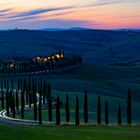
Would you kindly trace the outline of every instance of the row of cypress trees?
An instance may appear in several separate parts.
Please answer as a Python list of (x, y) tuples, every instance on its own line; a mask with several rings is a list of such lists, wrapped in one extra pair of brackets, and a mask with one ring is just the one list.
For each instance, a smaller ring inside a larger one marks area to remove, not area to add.
[[(129, 88), (128, 92), (127, 101), (127, 124), (129, 124), (129, 126), (132, 122), (132, 109), (131, 96), (131, 92)], [(85, 90), (84, 99), (84, 121), (86, 125), (88, 122), (88, 101), (87, 90)], [(79, 109), (79, 100), (77, 95), (76, 97), (75, 113), (75, 124), (78, 125), (80, 124)], [(101, 100), (100, 96), (98, 96), (97, 107), (97, 122), (100, 127), (101, 124), (101, 120), (102, 122), (101, 115)], [(109, 108), (108, 101), (105, 101), (105, 109), (104, 113), (105, 119), (105, 124), (108, 125), (109, 123)], [(121, 105), (122, 104), (118, 103), (118, 111), (117, 115), (118, 113), (117, 121), (118, 125), (121, 125), (122, 123), (122, 114)], [(68, 96), (67, 94), (66, 101), (66, 122), (69, 122), (70, 120), (70, 114), (69, 105)]]
[(70, 66), (82, 64), (82, 57), (78, 55), (74, 56), (65, 56), (62, 58), (50, 59), (49, 61), (45, 62), (44, 61), (42, 62), (35, 61), (35, 62), (31, 60), (30, 61), (25, 63), (25, 62), (20, 63), (22, 64), (15, 64), (16, 62), (12, 64), (10, 64), (7, 62), (1, 62), (0, 66), (1, 68), (0, 72), (0, 76), (10, 76), (12, 75), (33, 74), (33, 75), (38, 74), (41, 72), (39, 71), (54, 72), (52, 71), (62, 70), (67, 67)]
[[(44, 81), (40, 80), (38, 81), (35, 78), (31, 79), (18, 80), (17, 84), (17, 88), (15, 91), (14, 86), (15, 85), (13, 80), (12, 79), (10, 83), (8, 80), (1, 81), (1, 105), (2, 109), (6, 108), (7, 114), (8, 116), (12, 116), (14, 119), (16, 116), (16, 111), (18, 111), (20, 111), (21, 117), (23, 120), (24, 118), (25, 105), (29, 105), (29, 107), (33, 106), (34, 118), (34, 120), (37, 120), (37, 116), (39, 116), (39, 118), (41, 118), (40, 111), (42, 107), (42, 97), (43, 99), (43, 104), (47, 103), (44, 101), (49, 100), (45, 98), (47, 98), (47, 94), (49, 94), (47, 90), (50, 85), (49, 85)], [(37, 115), (37, 110), (39, 110), (39, 115)], [(39, 102), (39, 105), (37, 105), (37, 102)], [(19, 110), (19, 106), (20, 106), (20, 110)], [(36, 98), (38, 97), (39, 99)]]
[[(1, 105), (3, 109), (6, 108), (8, 117), (12, 112), (12, 117), (15, 118), (16, 116), (16, 111), (20, 111), (21, 113), (21, 118), (24, 119), (24, 117), (25, 105), (29, 105), (30, 108), (32, 103), (33, 105), (34, 120), (37, 121), (38, 119), (40, 126), (42, 123), (42, 109), (46, 102), (47, 101), (48, 114), (48, 118), (49, 122), (52, 122), (52, 101), (51, 88), (50, 84), (46, 84), (43, 80), (37, 81), (34, 77), (33, 79), (29, 79), (27, 82), (27, 79), (21, 80), (18, 81), (16, 92), (14, 89), (14, 83), (12, 79), (11, 84), (11, 89), (8, 87), (10, 87), (8, 81), (1, 82)], [(127, 103), (127, 123), (130, 124), (132, 123), (132, 113), (131, 92), (129, 88), (128, 92)], [(89, 123), (88, 117), (89, 119), (88, 112), (88, 95), (87, 90), (85, 90), (84, 97), (84, 102), (83, 115), (85, 124)], [(57, 96), (56, 101), (56, 124), (59, 125), (61, 121), (61, 117), (60, 112), (61, 104), (59, 96)], [(80, 124), (79, 105), (79, 99), (77, 95), (76, 97), (75, 110), (75, 124), (78, 125)], [(66, 122), (70, 122), (70, 112), (69, 97), (67, 93), (66, 97), (65, 110)], [(102, 122), (101, 115), (101, 100), (100, 96), (98, 96), (97, 105), (97, 121), (98, 125), (101, 125), (101, 120)], [(108, 101), (105, 101), (105, 124), (109, 124), (109, 108)], [(118, 103), (118, 125), (122, 125), (122, 116), (121, 105), (122, 104)], [(21, 107), (19, 110), (19, 104)], [(20, 99), (20, 103), (19, 102)]]

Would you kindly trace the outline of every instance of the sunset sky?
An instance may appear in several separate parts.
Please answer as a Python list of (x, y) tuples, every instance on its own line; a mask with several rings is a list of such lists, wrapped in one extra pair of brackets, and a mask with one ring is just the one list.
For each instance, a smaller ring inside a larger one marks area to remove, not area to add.
[(80, 27), (93, 28), (108, 29), (129, 28), (140, 29), (140, 0), (0, 0), (0, 29), (12, 29), (16, 27), (24, 29), (31, 29), (54, 28), (63, 28)]

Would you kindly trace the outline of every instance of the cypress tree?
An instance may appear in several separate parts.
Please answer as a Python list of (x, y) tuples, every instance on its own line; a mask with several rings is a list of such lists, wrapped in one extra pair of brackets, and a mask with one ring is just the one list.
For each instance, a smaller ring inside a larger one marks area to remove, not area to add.
[(8, 102), (9, 100), (9, 106), (11, 110), (11, 112), (13, 112), (13, 108), (12, 105), (13, 107), (12, 102), (13, 94), (12, 89), (11, 91), (10, 89), (9, 96)]
[(27, 82), (25, 78), (23, 81), (23, 91), (26, 91), (27, 87)]
[(9, 77), (11, 74), (11, 70), (9, 66), (8, 73)]
[(34, 86), (37, 93), (37, 81), (35, 77), (34, 82)]
[(108, 106), (108, 102), (106, 100), (105, 105), (105, 124), (108, 125), (109, 123), (109, 115)]
[(43, 83), (43, 104), (45, 104), (45, 100), (46, 92), (46, 84), (44, 80)]
[(1, 91), (3, 88), (3, 81), (1, 81)]
[(59, 96), (57, 96), (56, 107), (56, 125), (60, 125), (60, 103)]
[(32, 101), (32, 94), (33, 93), (29, 92), (29, 107), (31, 107)]
[(7, 89), (9, 89), (9, 81), (7, 79)]
[(18, 93), (20, 89), (20, 82), (19, 78), (17, 83)]
[(6, 108), (7, 116), (9, 116), (9, 92), (7, 88), (6, 93)]
[(42, 98), (43, 92), (43, 83), (41, 79), (39, 86), (39, 93), (41, 94), (41, 98)]
[(4, 89), (7, 89), (7, 83), (5, 79), (4, 82)]
[(24, 91), (22, 91), (21, 94), (21, 118), (24, 119), (24, 106), (25, 102), (24, 95)]
[(19, 100), (18, 91), (16, 89), (16, 106), (17, 112), (19, 109)]
[(101, 105), (100, 96), (98, 96), (97, 111), (97, 121), (98, 125), (101, 125)]
[(38, 81), (37, 85), (38, 83), (38, 93), (40, 93), (40, 89), (41, 85), (40, 87), (40, 81)]
[(16, 73), (16, 67), (14, 65), (13, 70), (14, 76)]
[(34, 119), (36, 122), (37, 118), (37, 101), (36, 92), (34, 88), (33, 93), (33, 98), (34, 110)]
[(34, 92), (36, 92), (34, 81), (34, 78), (32, 78), (31, 82), (32, 80), (31, 85), (31, 93), (30, 91), (31, 95), (31, 103), (35, 104), (34, 103)]
[(65, 109), (66, 117), (66, 122), (69, 122), (70, 120), (70, 115), (69, 102), (69, 97), (67, 93), (66, 100), (66, 105)]
[(23, 82), (24, 81), (20, 80), (20, 84), (21, 92), (23, 91)]
[(41, 95), (41, 91), (39, 94), (39, 125), (42, 125), (42, 104)]
[(12, 91), (14, 87), (14, 82), (12, 78), (11, 85)]
[(120, 126), (122, 124), (121, 111), (121, 106), (119, 102), (118, 107), (118, 125)]
[(48, 85), (48, 99), (47, 97), (48, 101), (48, 119), (51, 123), (52, 121), (52, 105), (51, 92), (51, 87), (52, 86)]
[(3, 110), (4, 108), (4, 93), (2, 88), (1, 91), (2, 89), (1, 94), (1, 104)]
[(15, 118), (16, 111), (15, 110), (15, 98), (13, 93), (12, 102), (12, 106), (13, 114), (13, 118)]
[(78, 96), (76, 96), (76, 100), (75, 111), (75, 125), (79, 125), (80, 121), (79, 116), (79, 101)]
[(132, 111), (131, 98), (131, 92), (129, 88), (128, 92), (127, 101), (127, 123), (130, 124), (132, 123)]
[(87, 123), (88, 123), (88, 103), (87, 90), (85, 90), (84, 99), (84, 122)]
[(29, 95), (29, 107), (31, 107), (32, 101), (32, 94), (30, 90)]
[(1, 104), (3, 110), (4, 108), (4, 94), (3, 87), (3, 83), (1, 81)]
[(26, 90), (26, 95), (25, 93), (26, 97), (26, 105), (30, 104), (29, 103), (29, 92), (30, 91)]
[(28, 88), (30, 92), (31, 89), (31, 76), (29, 79)]

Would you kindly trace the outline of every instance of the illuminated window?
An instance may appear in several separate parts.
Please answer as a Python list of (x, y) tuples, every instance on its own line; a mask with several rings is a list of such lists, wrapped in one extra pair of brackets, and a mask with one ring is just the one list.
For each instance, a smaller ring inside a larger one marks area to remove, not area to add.
[(37, 60), (40, 60), (40, 57), (37, 57)]
[(55, 57), (60, 58), (60, 55), (58, 54), (55, 55), (57, 56)]
[(61, 58), (65, 57), (64, 56), (63, 52), (62, 54), (61, 52)]
[(14, 67), (14, 64), (10, 64), (10, 68)]
[(47, 58), (44, 58), (44, 62), (47, 62)]

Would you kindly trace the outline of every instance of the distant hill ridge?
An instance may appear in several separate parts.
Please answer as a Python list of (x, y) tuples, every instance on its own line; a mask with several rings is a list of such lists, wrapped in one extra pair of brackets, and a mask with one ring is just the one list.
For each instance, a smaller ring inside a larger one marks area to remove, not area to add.
[(0, 31), (0, 58), (4, 58), (16, 56), (31, 57), (35, 55), (43, 55), (50, 54), (57, 51), (58, 50), (62, 50), (68, 53), (72, 54), (73, 53), (77, 53), (82, 54), (84, 58), (86, 63), (101, 65), (120, 64), (124, 63), (127, 64), (138, 63), (140, 59), (140, 32), (129, 30), (130, 31), (119, 30), (115, 31), (111, 30), (101, 30), (79, 29), (78, 27), (68, 30), (59, 30), (54, 32), (46, 31), (24, 30), (16, 30), (4, 31)]

